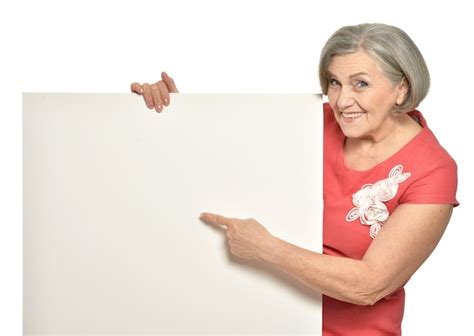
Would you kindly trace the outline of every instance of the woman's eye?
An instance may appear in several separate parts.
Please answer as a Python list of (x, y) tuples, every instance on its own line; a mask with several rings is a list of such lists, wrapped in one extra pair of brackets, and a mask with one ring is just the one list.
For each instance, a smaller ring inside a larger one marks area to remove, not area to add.
[(331, 86), (335, 86), (339, 85), (339, 82), (335, 79), (331, 79), (330, 78), (329, 83)]
[(356, 84), (356, 88), (364, 88), (368, 86), (368, 83), (364, 81), (360, 80), (361, 81), (357, 81)]

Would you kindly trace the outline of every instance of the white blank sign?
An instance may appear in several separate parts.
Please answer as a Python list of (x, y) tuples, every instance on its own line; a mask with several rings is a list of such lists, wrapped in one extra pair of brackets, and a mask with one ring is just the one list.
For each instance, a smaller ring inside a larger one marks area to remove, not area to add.
[(313, 251), (322, 250), (322, 99), (320, 95), (171, 94), (171, 105), (159, 114), (147, 109), (141, 97), (130, 94), (108, 94), (24, 93), (23, 99), (24, 193), (24, 331), (26, 335), (175, 334), (245, 334), (264, 335), (321, 334), (321, 296), (282, 272), (260, 263), (238, 259), (228, 252), (225, 231), (199, 221), (199, 214), (205, 211), (238, 218), (254, 218), (267, 228), (272, 235)]

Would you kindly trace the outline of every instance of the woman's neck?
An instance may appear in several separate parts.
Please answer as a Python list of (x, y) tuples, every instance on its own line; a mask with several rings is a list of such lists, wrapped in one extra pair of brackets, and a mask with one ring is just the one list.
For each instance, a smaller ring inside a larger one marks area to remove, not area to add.
[(423, 128), (412, 118), (406, 113), (395, 119), (391, 125), (384, 130), (384, 133), (372, 137), (362, 138), (346, 138), (344, 145), (344, 157), (347, 166), (354, 169), (363, 170), (369, 169), (379, 163), (387, 159), (396, 153), (415, 137)]

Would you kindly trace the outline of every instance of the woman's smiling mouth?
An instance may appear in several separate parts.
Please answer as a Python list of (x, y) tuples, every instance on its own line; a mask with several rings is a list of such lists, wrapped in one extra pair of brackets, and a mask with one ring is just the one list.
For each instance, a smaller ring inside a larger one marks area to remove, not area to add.
[(357, 120), (363, 115), (366, 113), (362, 112), (340, 112), (341, 116), (344, 122), (353, 122)]

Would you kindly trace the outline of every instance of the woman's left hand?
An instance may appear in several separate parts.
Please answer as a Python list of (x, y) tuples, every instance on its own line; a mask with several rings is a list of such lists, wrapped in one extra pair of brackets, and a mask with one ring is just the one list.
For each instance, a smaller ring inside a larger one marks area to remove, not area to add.
[(228, 218), (220, 215), (209, 213), (202, 213), (200, 219), (209, 224), (227, 227), (227, 235), (229, 247), (232, 254), (240, 258), (247, 259), (264, 260), (264, 256), (271, 248), (274, 238), (265, 228), (265, 227), (252, 218), (246, 219)]

